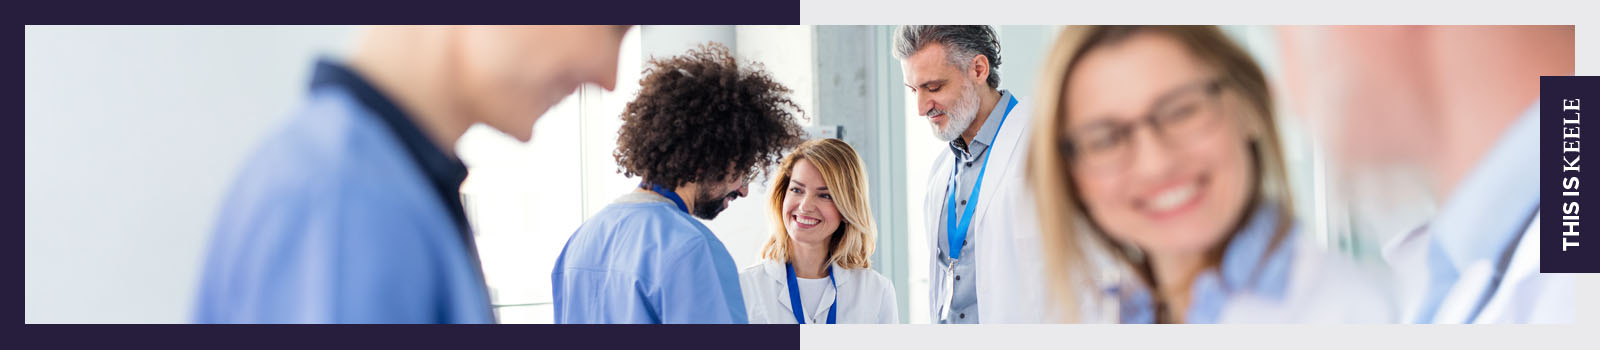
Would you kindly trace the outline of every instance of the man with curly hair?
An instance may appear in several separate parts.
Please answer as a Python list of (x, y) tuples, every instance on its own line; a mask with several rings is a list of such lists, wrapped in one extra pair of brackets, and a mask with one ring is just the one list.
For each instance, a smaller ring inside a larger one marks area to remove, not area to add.
[(724, 46), (708, 44), (679, 56), (650, 60), (637, 98), (626, 106), (614, 156), (623, 175), (642, 178), (638, 189), (616, 200), (583, 224), (568, 241), (552, 273), (555, 319), (557, 323), (747, 323), (735, 262), (720, 240), (695, 217), (711, 221), (733, 200), (747, 195), (749, 181), (804, 138), (794, 119), (800, 108), (788, 98), (790, 91), (757, 66), (740, 64)]

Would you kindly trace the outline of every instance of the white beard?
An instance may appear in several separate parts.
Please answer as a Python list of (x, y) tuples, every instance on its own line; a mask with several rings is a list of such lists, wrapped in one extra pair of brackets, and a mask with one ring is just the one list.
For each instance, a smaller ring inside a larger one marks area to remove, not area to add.
[(969, 83), (963, 85), (961, 96), (949, 111), (935, 110), (930, 111), (927, 116), (937, 115), (943, 112), (947, 117), (947, 125), (942, 129), (936, 124), (931, 124), (935, 137), (944, 142), (952, 141), (968, 129), (975, 120), (980, 101), (975, 84)]

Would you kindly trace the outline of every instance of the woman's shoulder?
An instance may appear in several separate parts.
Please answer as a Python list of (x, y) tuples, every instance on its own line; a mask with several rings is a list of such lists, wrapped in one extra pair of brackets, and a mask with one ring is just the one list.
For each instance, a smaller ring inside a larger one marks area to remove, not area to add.
[(759, 262), (742, 268), (738, 272), (742, 284), (748, 284), (769, 278), (766, 265), (770, 264), (770, 260), (763, 260)]
[(739, 274), (742, 276), (755, 274), (762, 273), (763, 266), (765, 262), (764, 260), (763, 262), (746, 266), (739, 270)]
[(885, 276), (873, 269), (869, 268), (854, 268), (850, 269), (844, 269), (845, 273), (850, 274), (851, 279), (862, 284), (862, 288), (867, 288), (884, 290), (892, 294), (894, 291), (893, 283)]

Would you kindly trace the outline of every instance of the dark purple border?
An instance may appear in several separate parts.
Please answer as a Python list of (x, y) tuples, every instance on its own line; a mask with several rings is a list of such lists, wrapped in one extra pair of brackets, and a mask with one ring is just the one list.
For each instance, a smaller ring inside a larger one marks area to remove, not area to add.
[(109, 1), (103, 0), (24, 0), (10, 3), (6, 12), (23, 24), (241, 24), (264, 25), (309, 24), (619, 24), (646, 25), (693, 24), (739, 25), (768, 24), (799, 24), (800, 0), (511, 0), (372, 1), (304, 0), (243, 1), (185, 0)]
[(12, 348), (27, 349), (95, 348), (106, 349), (131, 347), (229, 349), (396, 349), (407, 348), (454, 349), (749, 349), (775, 350), (799, 348), (799, 325), (45, 325), (31, 324), (22, 326)]

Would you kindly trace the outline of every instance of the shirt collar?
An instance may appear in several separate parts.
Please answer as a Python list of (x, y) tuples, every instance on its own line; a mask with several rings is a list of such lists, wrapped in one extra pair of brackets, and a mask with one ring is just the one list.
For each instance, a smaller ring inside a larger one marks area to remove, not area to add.
[[(764, 259), (761, 266), (769, 278), (781, 285), (786, 285), (787, 281), (787, 275), (786, 262), (769, 259)], [(852, 281), (849, 273), (845, 273), (846, 269), (840, 267), (836, 264), (831, 264), (833, 271), (834, 282), (840, 287), (846, 285)]]
[(1000, 90), (1000, 97), (974, 138), (972, 144), (960, 147), (966, 142), (958, 136), (948, 144), (956, 155), (966, 159), (975, 159), (983, 154), (991, 146), (996, 133), (996, 129), (1009, 111), (1006, 107), (1014, 97), (1008, 90)]
[(1274, 247), (1278, 223), (1278, 208), (1271, 203), (1263, 203), (1255, 211), (1247, 224), (1230, 239), (1218, 267), (1203, 272), (1192, 285), (1191, 306), (1185, 321), (1192, 323), (1216, 323), (1228, 297), (1234, 294), (1247, 294), (1272, 300), (1281, 300), (1285, 295), (1292, 257), (1291, 246), (1295, 230), (1291, 229)]
[(612, 202), (616, 204), (657, 203), (663, 203), (672, 204), (674, 209), (676, 209), (674, 202), (665, 197), (653, 192), (647, 192), (631, 191), (619, 197)]
[(445, 152), (431, 141), (414, 122), (414, 118), (358, 73), (343, 65), (329, 60), (319, 60), (315, 65), (311, 89), (330, 88), (343, 89), (354, 97), (363, 107), (377, 116), (400, 142), (410, 157), (419, 166), (442, 201), (463, 234), (471, 236), (460, 197), (460, 188), (468, 173), (466, 166), (455, 157)]
[[(1291, 229), (1275, 248), (1272, 241), (1278, 226), (1278, 208), (1273, 202), (1262, 202), (1252, 213), (1248, 221), (1228, 242), (1218, 267), (1205, 270), (1196, 279), (1191, 288), (1190, 308), (1185, 312), (1187, 323), (1216, 323), (1230, 295), (1245, 294), (1277, 300), (1285, 297), (1292, 256), (1290, 245), (1296, 231)], [(1156, 309), (1148, 288), (1131, 283), (1114, 283), (1101, 291), (1119, 301), (1121, 323), (1154, 323)]]
[(1427, 228), (1428, 234), (1455, 269), (1476, 261), (1486, 259), (1496, 260), (1526, 228), (1537, 209), (1539, 199), (1538, 176), (1538, 158), (1529, 156), (1538, 154), (1538, 104), (1535, 103), (1510, 125), (1495, 144), (1451, 193)]

